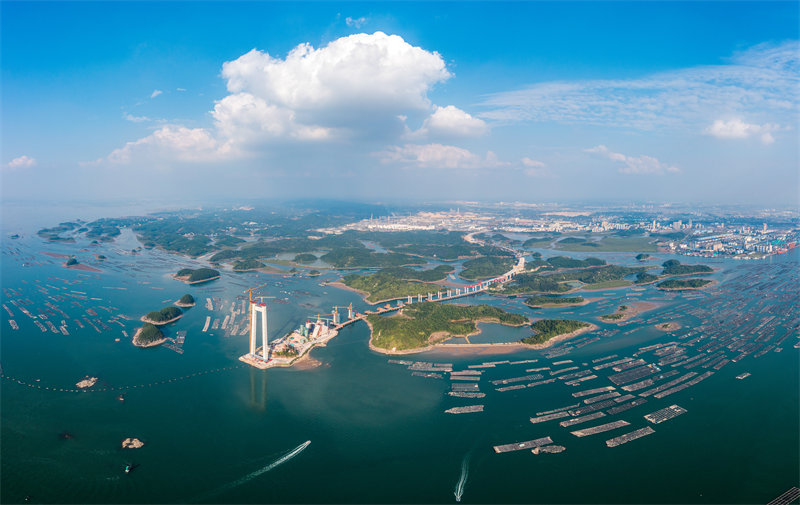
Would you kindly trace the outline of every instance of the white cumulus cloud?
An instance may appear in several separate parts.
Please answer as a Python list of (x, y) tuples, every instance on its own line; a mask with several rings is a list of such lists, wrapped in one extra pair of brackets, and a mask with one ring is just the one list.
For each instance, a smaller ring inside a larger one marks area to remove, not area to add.
[(451, 145), (433, 144), (422, 145), (416, 144), (407, 144), (402, 146), (394, 146), (386, 151), (379, 153), (384, 163), (398, 163), (416, 166), (421, 168), (448, 169), (466, 169), (495, 168), (509, 165), (509, 163), (500, 161), (492, 151), (488, 151), (485, 156), (480, 156), (466, 149)]
[(713, 124), (706, 129), (705, 133), (721, 139), (745, 139), (754, 136), (759, 136), (763, 144), (770, 144), (774, 142), (774, 138), (770, 132), (780, 129), (777, 125), (767, 123), (763, 125), (752, 124), (746, 123), (737, 117), (733, 119), (725, 120), (720, 119), (713, 122)]
[[(305, 154), (297, 148), (297, 143), (320, 144), (319, 149), (331, 149), (335, 141), (350, 147), (367, 146), (361, 154), (372, 153), (376, 145), (396, 144), (405, 136), (409, 140), (408, 116), (418, 120), (426, 117), (420, 130), (443, 137), (473, 137), (485, 133), (488, 128), (483, 121), (454, 106), (439, 107), (433, 104), (428, 96), (434, 86), (453, 77), (442, 58), (437, 52), (410, 45), (402, 37), (378, 32), (372, 34), (360, 33), (342, 37), (318, 48), (306, 43), (297, 45), (284, 58), (256, 49), (223, 64), (221, 75), (225, 80), (228, 94), (215, 102), (211, 114), (213, 125), (204, 129), (176, 125), (168, 126), (116, 150), (106, 159), (119, 163), (146, 156), (182, 160), (226, 156), (233, 158), (259, 153), (277, 157), (288, 149), (296, 156)], [(186, 143), (197, 144), (198, 155), (186, 147)], [(310, 146), (305, 152), (311, 155), (315, 148)], [(128, 120), (137, 121), (135, 116), (125, 116)]]
[(618, 171), (624, 174), (657, 174), (672, 173), (681, 171), (677, 167), (664, 163), (651, 156), (643, 155), (637, 157), (629, 156), (611, 151), (605, 145), (600, 145), (585, 150), (585, 152), (595, 154), (604, 157), (621, 164)]
[(121, 148), (115, 150), (106, 158), (113, 163), (128, 163), (134, 159), (140, 160), (167, 160), (200, 162), (205, 161), (215, 161), (228, 154), (229, 146), (220, 144), (207, 130), (200, 128), (191, 129), (181, 126), (167, 125), (157, 130), (148, 136), (133, 142), (129, 142)]
[[(307, 128), (345, 128), (356, 134), (373, 133), (376, 127), (383, 128), (393, 124), (396, 130), (402, 120), (398, 117), (412, 111), (424, 111), (431, 107), (427, 94), (434, 85), (451, 77), (440, 54), (407, 44), (400, 36), (376, 32), (372, 34), (355, 34), (335, 40), (324, 47), (316, 49), (309, 44), (299, 44), (283, 59), (255, 49), (238, 58), (223, 65), (222, 75), (227, 81), (227, 89), (233, 94), (222, 101), (244, 93), (286, 115), (292, 115), (292, 124)], [(215, 109), (214, 115), (222, 129), (226, 128), (225, 121), (230, 118), (218, 114)], [(285, 134), (291, 135), (290, 130), (280, 130)], [(266, 127), (265, 133), (272, 131)]]
[(470, 137), (477, 137), (483, 135), (488, 132), (488, 127), (485, 122), (452, 105), (444, 107), (436, 106), (434, 111), (423, 123), (422, 127), (417, 131), (410, 134), (413, 136)]
[(22, 155), (13, 159), (9, 163), (8, 161), (7, 167), (11, 169), (18, 169), (29, 168), (35, 166), (36, 162), (35, 158), (26, 155)]

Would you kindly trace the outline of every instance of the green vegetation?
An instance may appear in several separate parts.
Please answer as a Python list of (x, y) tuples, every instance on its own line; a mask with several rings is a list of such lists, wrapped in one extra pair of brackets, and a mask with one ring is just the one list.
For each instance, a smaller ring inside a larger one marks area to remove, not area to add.
[(650, 258), (650, 255), (645, 253), (641, 253), (637, 255), (636, 255), (635, 259), (642, 261), (646, 260)]
[(316, 255), (309, 253), (302, 253), (294, 256), (294, 262), (303, 264), (307, 264), (312, 263), (318, 260), (318, 258)]
[(98, 255), (97, 258), (99, 260), (106, 260), (107, 258), (106, 256), (101, 254), (102, 255)]
[(321, 275), (321, 272), (318, 270), (312, 270), (308, 272), (308, 275), (311, 277), (315, 277)]
[(656, 285), (656, 287), (663, 289), (695, 289), (700, 288), (709, 284), (713, 281), (705, 279), (668, 279)]
[(609, 281), (621, 280), (626, 276), (645, 271), (645, 267), (627, 267), (616, 265), (606, 265), (599, 267), (595, 267), (559, 273), (551, 274), (547, 276), (558, 282), (575, 281), (579, 281), (585, 284), (594, 284), (603, 283)]
[(632, 284), (628, 281), (624, 280), (609, 280), (585, 285), (582, 289), (587, 290), (599, 290), (616, 288), (628, 286)]
[(555, 306), (578, 305), (584, 302), (584, 297), (560, 297), (550, 295), (552, 296), (536, 296), (528, 298), (524, 301), (525, 304), (532, 307), (551, 306)]
[(77, 265), (78, 263), (78, 261), (74, 258), (69, 258), (66, 262), (66, 266), (70, 266)]
[(477, 332), (476, 322), (482, 320), (497, 322), (508, 325), (523, 325), (527, 320), (523, 316), (506, 312), (501, 309), (487, 305), (471, 306), (463, 306), (430, 302), (423, 302), (410, 305), (404, 308), (401, 315), (386, 317), (378, 315), (370, 315), (366, 318), (372, 328), (372, 342), (375, 347), (385, 349), (408, 350), (427, 346), (433, 337), (439, 340), (439, 333), (443, 336), (466, 336)]
[(659, 279), (659, 277), (655, 275), (644, 272), (640, 272), (636, 274), (636, 280), (633, 282), (636, 284), (645, 284), (653, 282)]
[(144, 324), (136, 337), (136, 344), (143, 345), (145, 346), (159, 341), (164, 339), (164, 335), (158, 327), (150, 323), (144, 323)]
[(500, 248), (471, 243), (464, 241), (462, 232), (416, 231), (409, 231), (405, 232), (360, 232), (356, 235), (359, 239), (372, 241), (393, 252), (449, 261), (467, 257), (488, 256), (508, 256), (512, 254)]
[(62, 223), (58, 226), (50, 228), (44, 228), (38, 231), (37, 235), (49, 241), (70, 241), (73, 239), (61, 237), (60, 234), (71, 231), (79, 226), (74, 223)]
[(189, 294), (185, 294), (179, 299), (178, 303), (182, 304), (183, 305), (193, 305), (195, 304), (195, 300), (193, 296)]
[(421, 270), (405, 267), (397, 267), (387, 268), (380, 271), (382, 273), (391, 275), (399, 279), (408, 280), (415, 280), (427, 282), (432, 282), (445, 279), (449, 273), (453, 272), (455, 268), (449, 265), (440, 265), (432, 269)]
[(552, 266), (556, 268), (581, 268), (606, 265), (606, 261), (596, 258), (591, 257), (583, 260), (562, 256), (556, 256), (547, 259), (547, 262)]
[(157, 323), (163, 323), (171, 320), (181, 316), (182, 312), (179, 308), (172, 306), (168, 306), (163, 308), (159, 311), (154, 311), (147, 314), (145, 318), (152, 322)]
[(573, 320), (545, 319), (540, 319), (532, 324), (531, 327), (536, 333), (532, 336), (522, 339), (522, 342), (528, 344), (542, 344), (555, 337), (560, 335), (567, 334), (572, 332), (589, 326), (589, 324), (584, 322)]
[(522, 245), (526, 248), (545, 247), (549, 247), (550, 243), (559, 238), (557, 232), (552, 234), (537, 235), (525, 241)]
[(540, 272), (548, 270), (554, 270), (557, 268), (548, 262), (548, 261), (540, 259), (541, 254), (537, 259), (526, 261), (525, 266), (526, 271), (535, 271)]
[(612, 313), (614, 314), (609, 314), (600, 316), (601, 319), (606, 320), (618, 320), (623, 318), (625, 314), (619, 313)]
[(562, 293), (572, 289), (567, 285), (557, 282), (549, 276), (540, 275), (529, 273), (524, 273), (516, 275), (512, 281), (496, 291), (501, 294), (516, 294), (539, 293)]
[(227, 235), (218, 235), (215, 240), (215, 245), (219, 247), (236, 247), (241, 244), (246, 242), (246, 241), (238, 237)]
[(284, 358), (290, 358), (298, 356), (298, 351), (292, 347), (288, 347), (284, 350), (279, 352), (275, 352), (275, 356), (277, 357)]
[(208, 268), (193, 269), (185, 268), (180, 270), (176, 273), (176, 277), (187, 282), (198, 282), (215, 279), (220, 276), (219, 271)]
[(468, 280), (476, 280), (496, 277), (503, 274), (511, 269), (516, 262), (514, 258), (505, 256), (501, 257), (495, 256), (487, 256), (465, 261), (463, 264), (464, 270), (458, 275), (462, 278)]
[(406, 254), (394, 253), (378, 253), (370, 251), (365, 248), (342, 248), (331, 251), (320, 258), (327, 263), (337, 268), (377, 268), (407, 265), (418, 265), (425, 264), (426, 260)]
[[(394, 269), (384, 269), (373, 274), (364, 276), (356, 274), (346, 275), (341, 281), (347, 286), (360, 291), (366, 293), (366, 301), (370, 303), (377, 303), (381, 301), (410, 296), (423, 295), (441, 290), (442, 286), (425, 282), (418, 282), (414, 280), (406, 280), (410, 277), (403, 278), (404, 271), (417, 272), (411, 269), (402, 269), (401, 273)], [(428, 277), (423, 273), (431, 271), (423, 271), (416, 277)]]
[(657, 250), (652, 237), (638, 236), (614, 236), (606, 235), (598, 240), (594, 240), (590, 239), (577, 241), (570, 238), (564, 239), (556, 243), (555, 247), (560, 250), (576, 252), (637, 252), (641, 251), (654, 252)]
[(662, 265), (664, 269), (661, 274), (666, 276), (673, 275), (685, 275), (707, 273), (713, 273), (713, 269), (705, 265), (683, 265), (677, 260), (667, 260)]
[(233, 271), (245, 271), (258, 269), (265, 267), (264, 263), (254, 259), (248, 259), (244, 260), (233, 262)]

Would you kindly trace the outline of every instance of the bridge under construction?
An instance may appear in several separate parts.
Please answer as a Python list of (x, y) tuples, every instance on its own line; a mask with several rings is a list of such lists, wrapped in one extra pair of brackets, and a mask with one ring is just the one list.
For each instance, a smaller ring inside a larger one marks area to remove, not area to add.
[[(258, 296), (254, 298), (251, 293), (264, 285), (244, 291), (249, 293), (250, 314), (250, 329), (249, 352), (238, 359), (254, 367), (262, 369), (278, 366), (289, 366), (315, 346), (323, 346), (344, 327), (364, 319), (371, 314), (383, 314), (396, 311), (409, 304), (426, 301), (439, 302), (474, 295), (510, 281), (518, 274), (525, 270), (525, 257), (519, 257), (518, 261), (511, 270), (497, 277), (462, 287), (444, 289), (424, 295), (420, 294), (398, 297), (375, 309), (359, 313), (353, 309), (352, 303), (348, 306), (334, 306), (330, 313), (316, 315), (308, 320), (297, 330), (270, 343), (268, 339), (267, 306), (263, 299), (274, 297)], [(348, 318), (343, 319), (339, 309), (346, 309)], [(257, 346), (259, 328), (261, 328), (261, 346)]]

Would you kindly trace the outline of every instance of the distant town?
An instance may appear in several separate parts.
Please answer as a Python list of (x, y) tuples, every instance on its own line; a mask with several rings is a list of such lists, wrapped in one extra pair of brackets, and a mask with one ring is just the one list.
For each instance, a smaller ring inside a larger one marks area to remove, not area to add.
[[(686, 255), (707, 257), (722, 256), (740, 259), (756, 259), (786, 252), (795, 247), (800, 239), (800, 228), (797, 215), (783, 211), (761, 211), (746, 215), (735, 215), (728, 212), (702, 213), (694, 211), (691, 217), (678, 210), (668, 213), (643, 212), (636, 209), (623, 209), (615, 213), (595, 212), (591, 210), (533, 209), (531, 205), (517, 204), (498, 205), (494, 208), (480, 207), (473, 203), (466, 211), (460, 208), (438, 211), (422, 211), (403, 216), (394, 215), (368, 218), (342, 226), (319, 229), (322, 234), (339, 234), (349, 230), (378, 232), (426, 230), (444, 230), (474, 232), (497, 232), (544, 235), (556, 242), (573, 234), (604, 234), (611, 233), (622, 236), (649, 236), (660, 251)], [(585, 245), (593, 246), (591, 238), (587, 238)], [(767, 218), (775, 219), (771, 224)]]

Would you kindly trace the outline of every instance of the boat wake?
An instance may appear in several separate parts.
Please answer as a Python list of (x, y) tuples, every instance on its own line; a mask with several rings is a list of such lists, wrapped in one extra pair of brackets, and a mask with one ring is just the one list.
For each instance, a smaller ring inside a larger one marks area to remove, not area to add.
[(285, 454), (273, 462), (235, 481), (225, 485), (212, 492), (208, 497), (217, 495), (221, 493), (242, 485), (288, 461), (297, 455), (310, 445), (311, 441), (310, 440), (301, 444)]
[(460, 502), (463, 495), (465, 486), (468, 478), (469, 466), (469, 452), (462, 461), (461, 468), (461, 473), (458, 481), (455, 486), (454, 495), (457, 502)]

